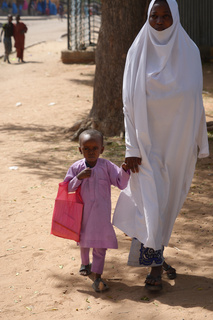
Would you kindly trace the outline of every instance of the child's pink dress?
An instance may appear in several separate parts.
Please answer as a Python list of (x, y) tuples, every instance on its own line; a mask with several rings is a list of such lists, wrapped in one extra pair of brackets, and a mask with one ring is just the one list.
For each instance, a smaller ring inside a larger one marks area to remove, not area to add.
[(92, 172), (91, 177), (79, 181), (76, 176), (87, 167), (86, 165), (85, 158), (76, 162), (69, 168), (64, 181), (70, 181), (68, 187), (69, 192), (75, 191), (81, 184), (81, 195), (84, 203), (84, 207), (81, 232), (80, 237), (80, 246), (90, 248), (117, 248), (118, 246), (115, 232), (111, 223), (111, 184), (123, 190), (127, 185), (129, 178), (129, 172), (125, 172), (122, 168), (120, 168), (106, 159), (98, 158), (95, 167), (91, 168)]

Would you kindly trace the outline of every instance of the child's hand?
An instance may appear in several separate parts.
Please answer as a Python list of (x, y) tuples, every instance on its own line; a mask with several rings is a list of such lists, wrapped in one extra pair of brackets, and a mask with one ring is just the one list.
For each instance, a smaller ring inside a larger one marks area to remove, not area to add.
[(123, 162), (122, 167), (124, 170), (125, 171), (129, 170), (129, 166), (125, 163), (124, 164)]
[(92, 172), (90, 168), (87, 168), (85, 169), (78, 174), (77, 176), (78, 180), (82, 180), (86, 178), (89, 178), (91, 176), (91, 172)]

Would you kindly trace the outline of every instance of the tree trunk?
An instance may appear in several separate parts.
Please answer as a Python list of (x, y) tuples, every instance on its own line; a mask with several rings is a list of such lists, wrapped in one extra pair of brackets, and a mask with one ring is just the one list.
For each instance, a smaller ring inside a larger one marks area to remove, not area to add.
[(111, 136), (120, 135), (120, 133), (124, 131), (123, 118), (122, 91), (122, 84), (125, 61), (127, 52), (132, 43), (145, 21), (149, 0), (102, 0), (102, 24), (100, 29), (97, 49), (96, 54), (96, 67), (94, 87), (93, 104), (89, 117), (93, 128), (99, 130), (106, 136)]
[[(146, 19), (146, 14), (150, 0), (102, 0), (102, 20), (96, 53), (96, 66), (93, 99), (93, 105), (88, 118), (84, 120), (78, 125), (79, 129), (74, 135), (72, 139), (76, 139), (81, 132), (88, 128), (93, 128), (99, 130), (106, 136), (114, 136), (119, 135), (124, 132), (122, 94), (122, 85), (123, 75), (127, 51), (144, 23)], [(74, 131), (74, 127), (69, 130)]]

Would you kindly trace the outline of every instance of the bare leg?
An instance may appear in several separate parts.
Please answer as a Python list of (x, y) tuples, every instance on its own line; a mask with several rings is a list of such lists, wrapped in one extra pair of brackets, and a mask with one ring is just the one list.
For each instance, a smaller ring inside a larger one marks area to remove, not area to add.
[(161, 279), (162, 270), (162, 266), (157, 266), (159, 267), (152, 267), (151, 270), (150, 275), (152, 278), (148, 280), (148, 282), (146, 280), (146, 284), (147, 283), (155, 285), (158, 285), (162, 283), (160, 277)]

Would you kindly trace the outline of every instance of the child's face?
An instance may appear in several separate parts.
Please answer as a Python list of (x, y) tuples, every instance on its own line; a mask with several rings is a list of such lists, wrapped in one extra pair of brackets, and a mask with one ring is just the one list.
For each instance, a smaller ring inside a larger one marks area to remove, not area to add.
[(154, 29), (158, 31), (162, 31), (168, 28), (173, 24), (173, 20), (171, 12), (169, 6), (167, 2), (157, 1), (156, 1), (151, 10), (149, 18), (149, 23)]
[(80, 145), (79, 150), (81, 154), (83, 154), (84, 157), (89, 165), (89, 166), (94, 167), (96, 164), (98, 157), (99, 159), (100, 154), (102, 154), (104, 150), (104, 148), (100, 137), (91, 137), (90, 135), (86, 134), (84, 135), (83, 135), (80, 141)]

